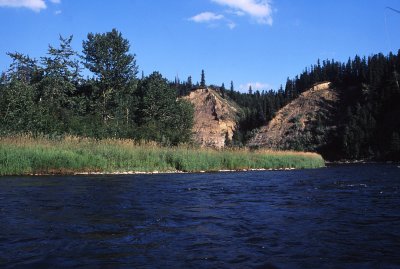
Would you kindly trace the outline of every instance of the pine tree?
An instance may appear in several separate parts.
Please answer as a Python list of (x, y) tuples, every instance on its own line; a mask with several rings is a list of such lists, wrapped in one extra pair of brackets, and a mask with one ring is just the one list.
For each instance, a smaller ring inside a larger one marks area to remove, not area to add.
[(224, 99), (225, 97), (225, 86), (223, 82), (220, 88), (221, 94), (221, 95)]
[(190, 92), (191, 91), (193, 87), (192, 78), (191, 76), (188, 76), (187, 83), (187, 91)]
[(202, 70), (201, 73), (201, 79), (200, 86), (201, 88), (205, 88), (206, 87), (205, 76), (204, 70)]
[(38, 64), (36, 59), (31, 58), (27, 55), (20, 53), (17, 52), (13, 53), (6, 53), (12, 60), (10, 67), (5, 75), (5, 80), (9, 82), (14, 79), (27, 83), (33, 83), (38, 81), (41, 77), (41, 70)]

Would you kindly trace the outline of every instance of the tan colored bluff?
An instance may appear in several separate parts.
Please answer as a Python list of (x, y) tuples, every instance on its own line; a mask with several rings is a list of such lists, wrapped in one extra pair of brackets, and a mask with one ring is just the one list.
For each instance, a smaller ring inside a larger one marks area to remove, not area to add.
[(240, 108), (233, 102), (223, 98), (219, 92), (210, 88), (205, 89), (198, 89), (191, 92), (185, 99), (191, 102), (194, 106), (195, 111), (194, 116), (194, 128), (193, 126), (194, 139), (197, 143), (204, 147), (224, 148), (230, 139), (232, 141), (233, 134), (237, 127), (238, 115)]

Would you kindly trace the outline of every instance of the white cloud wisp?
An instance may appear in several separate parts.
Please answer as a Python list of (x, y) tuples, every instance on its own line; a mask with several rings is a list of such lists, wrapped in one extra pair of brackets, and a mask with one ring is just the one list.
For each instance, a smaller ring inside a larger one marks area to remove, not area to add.
[(32, 10), (36, 12), (40, 12), (42, 9), (46, 9), (46, 3), (43, 1), (45, 0), (0, 0), (0, 7), (4, 7), (21, 8), (27, 8)]
[(199, 23), (203, 23), (220, 20), (224, 18), (224, 16), (219, 14), (216, 14), (212, 12), (203, 12), (190, 18), (188, 19), (190, 20)]
[(269, 0), (212, 0), (211, 1), (221, 5), (227, 6), (233, 10), (237, 14), (246, 14), (255, 19), (257, 23), (263, 24), (272, 25), (273, 21), (272, 16), (272, 8)]

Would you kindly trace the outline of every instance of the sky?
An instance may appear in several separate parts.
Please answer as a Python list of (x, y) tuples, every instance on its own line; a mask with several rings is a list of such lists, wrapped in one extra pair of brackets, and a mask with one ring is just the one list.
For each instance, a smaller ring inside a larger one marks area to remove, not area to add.
[(11, 62), (6, 52), (19, 52), (38, 59), (46, 55), (49, 44), (55, 46), (59, 45), (59, 35), (66, 36), (73, 35), (73, 47), (77, 52), (82, 52), (82, 41), (86, 39), (88, 33), (104, 33), (115, 28), (130, 42), (131, 48), (130, 52), (136, 55), (139, 72), (148, 75), (157, 70), (170, 81), (177, 77), (184, 81), (191, 75), (193, 82), (200, 81), (201, 70), (204, 69), (207, 84), (221, 85), (223, 82), (228, 89), (232, 80), (236, 90), (247, 91), (251, 84), (253, 90), (261, 90), (278, 89), (281, 84), (285, 85), (286, 79), (296, 76), (319, 59), (334, 59), (342, 62), (355, 55), (368, 56), (377, 53), (387, 54), (391, 51), (395, 53), (400, 49), (400, 14), (388, 8), (400, 10), (400, 0), (270, 0), (75, 0), (0, 0), (0, 71), (6, 71)]

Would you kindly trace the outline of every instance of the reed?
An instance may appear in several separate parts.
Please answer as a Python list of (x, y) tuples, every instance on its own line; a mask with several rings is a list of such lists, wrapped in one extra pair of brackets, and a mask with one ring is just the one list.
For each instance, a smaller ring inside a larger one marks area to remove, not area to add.
[(109, 173), (138, 172), (164, 172), (179, 171), (190, 172), (230, 170), (269, 169), (277, 169), (294, 168), (299, 169), (324, 167), (324, 161), (321, 156), (315, 153), (238, 149), (219, 150), (198, 148), (187, 145), (183, 145), (176, 147), (161, 147), (155, 143), (147, 143), (130, 140), (118, 139), (110, 139), (98, 140), (87, 138), (69, 136), (56, 139), (43, 137), (34, 137), (26, 135), (11, 137), (0, 137), (0, 175), (58, 174), (70, 174), (90, 172)]

